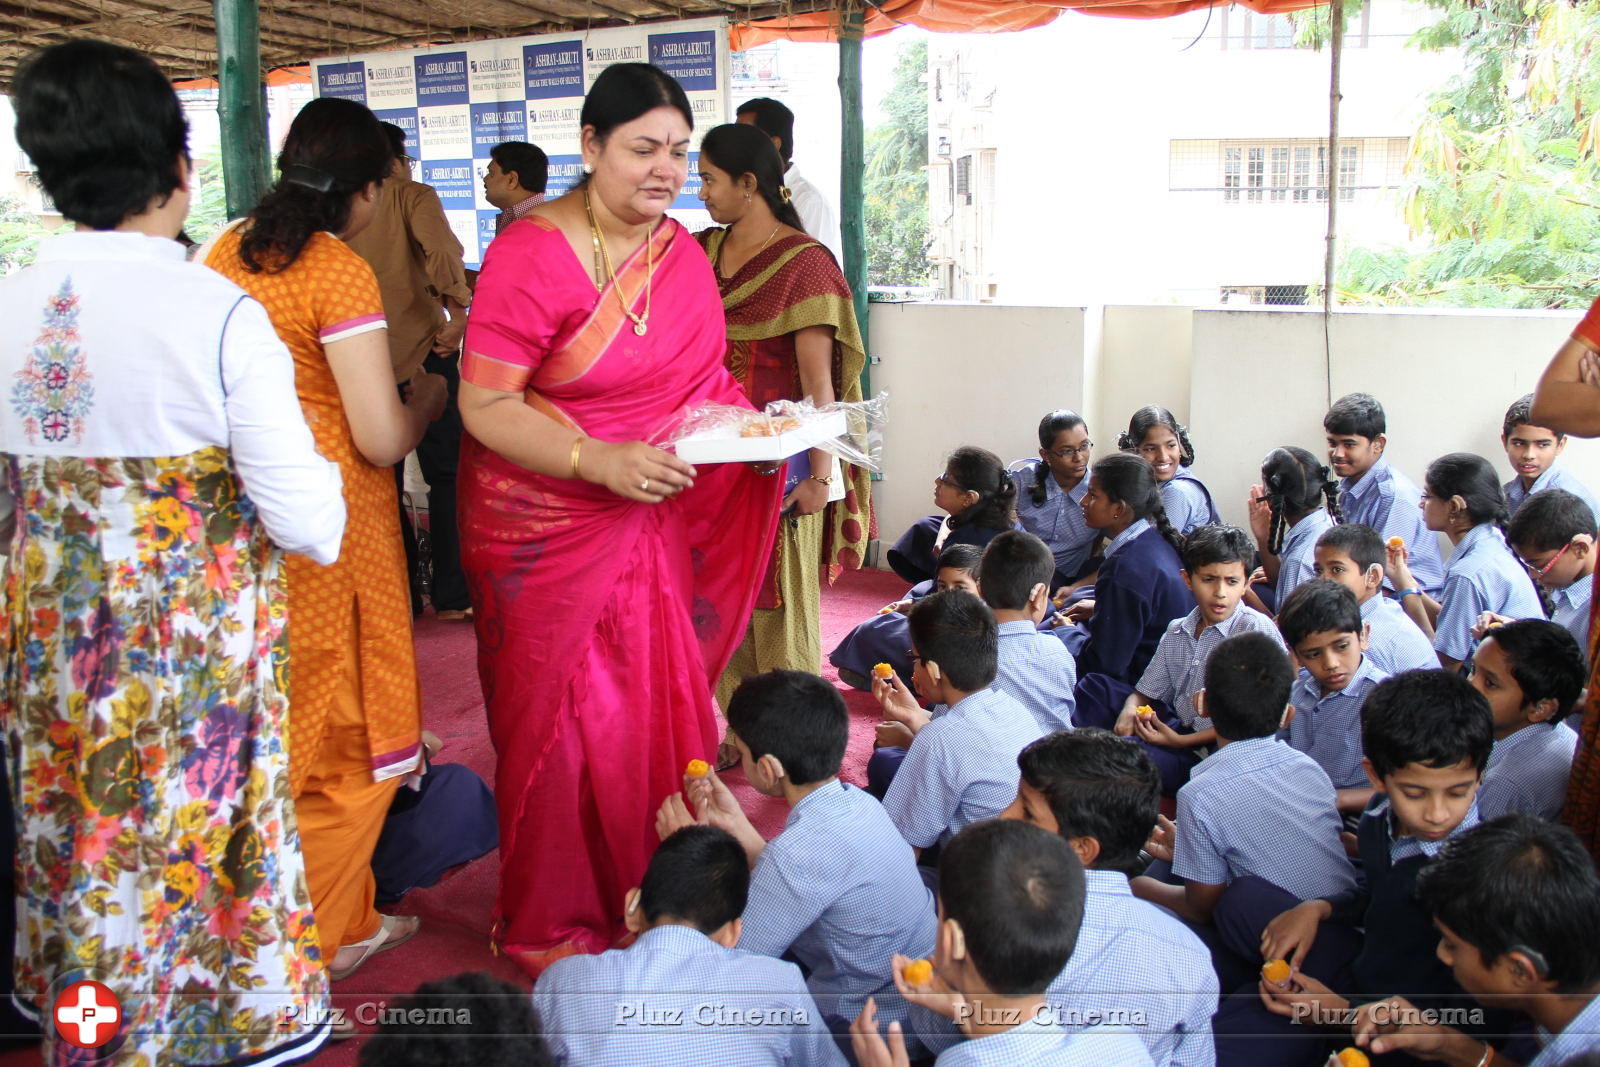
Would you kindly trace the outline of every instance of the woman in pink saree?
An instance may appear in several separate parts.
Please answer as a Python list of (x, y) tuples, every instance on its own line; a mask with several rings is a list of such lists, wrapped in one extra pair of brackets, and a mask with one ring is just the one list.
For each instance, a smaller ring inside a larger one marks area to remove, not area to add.
[(624, 63), (601, 73), (582, 111), (585, 180), (578, 188), (507, 227), (488, 250), (467, 328), (460, 403), (467, 428), (459, 484), (463, 561), (472, 591), (482, 684), (496, 753), (502, 870), (495, 929), (496, 943), (534, 975), (565, 954), (605, 951), (623, 937), (623, 894), (639, 882), (656, 842), (652, 815), (666, 795), (679, 788), (689, 759), (714, 759), (719, 739), (711, 688), (745, 631), (773, 534), (781, 481), (736, 464), (695, 469), (651, 444), (693, 404), (744, 404), (742, 390), (723, 367), (724, 327), (718, 290), (707, 260), (692, 236), (664, 214), (686, 179), (692, 115), (681, 86), (655, 67)]

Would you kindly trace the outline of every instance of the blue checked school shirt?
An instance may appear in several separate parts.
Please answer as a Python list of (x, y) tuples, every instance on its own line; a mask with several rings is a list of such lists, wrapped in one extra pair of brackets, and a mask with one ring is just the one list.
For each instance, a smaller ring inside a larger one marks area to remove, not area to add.
[(1135, 687), (1140, 694), (1167, 703), (1184, 723), (1192, 726), (1196, 731), (1211, 728), (1210, 720), (1195, 715), (1193, 695), (1204, 687), (1205, 665), (1216, 646), (1229, 637), (1246, 632), (1267, 633), (1283, 648), (1283, 641), (1275, 623), (1271, 618), (1241, 602), (1227, 619), (1207, 627), (1195, 635), (1201, 619), (1198, 607), (1186, 616), (1169, 624), (1150, 662)]
[(1355, 873), (1341, 842), (1342, 819), (1336, 809), (1334, 789), (1325, 772), (1307, 756), (1274, 739), (1265, 737), (1228, 743), (1199, 763), (1177, 795), (1177, 828), (1172, 870), (1179, 878), (1205, 885), (1221, 885), (1248, 874), (1265, 879), (1301, 900), (1317, 899), (1355, 889)]
[(753, 1067), (763, 1065), (844, 1067), (845, 1061), (794, 964), (718, 945), (700, 931), (685, 926), (659, 926), (643, 933), (631, 947), (593, 955), (568, 957), (551, 965), (537, 981), (532, 998), (544, 1036), (558, 1064), (576, 1067)]
[(1105, 1027), (1074, 1031), (1058, 1026), (1048, 1009), (1038, 1016), (1010, 1030), (982, 1038), (966, 1040), (936, 1057), (936, 1067), (1114, 1067), (1142, 1067), (1152, 1062), (1140, 1041), (1125, 1030)]
[(1559, 1067), (1574, 1060), (1582, 1053), (1600, 1051), (1600, 996), (1595, 996), (1587, 1004), (1559, 1034), (1550, 1037), (1540, 1028), (1539, 1037), (1546, 1044), (1528, 1067)]
[[(1380, 457), (1371, 469), (1353, 482), (1349, 479), (1341, 480), (1340, 507), (1345, 522), (1364, 524), (1379, 532), (1386, 541), (1393, 536), (1401, 536), (1407, 547), (1409, 569), (1421, 588), (1436, 598), (1443, 582), (1443, 566), (1439, 555), (1437, 535), (1425, 528), (1420, 509), (1420, 490), (1405, 475), (1391, 467), (1386, 458)], [(1387, 577), (1384, 586), (1392, 590), (1392, 584)]]
[(973, 693), (927, 724), (915, 735), (882, 804), (904, 839), (917, 849), (943, 842), (970, 823), (997, 815), (1015, 800), (1020, 774), (1016, 759), (1022, 748), (1043, 734), (1038, 725), (1021, 703), (996, 689), (990, 688)]
[(1409, 670), (1439, 669), (1441, 664), (1430, 640), (1397, 602), (1377, 593), (1360, 605), (1363, 620), (1368, 626), (1368, 647), (1366, 655), (1381, 671), (1390, 675)]
[(1180, 466), (1174, 477), (1161, 485), (1159, 490), (1163, 508), (1171, 525), (1181, 534), (1187, 534), (1197, 526), (1218, 523), (1220, 519), (1208, 490), (1188, 466)]
[(1483, 523), (1468, 531), (1456, 545), (1447, 565), (1443, 590), (1439, 597), (1441, 608), (1435, 627), (1435, 649), (1441, 654), (1460, 662), (1469, 659), (1477, 643), (1470, 632), (1481, 612), (1490, 611), (1517, 619), (1544, 619), (1545, 615), (1530, 575), (1512, 553), (1498, 528), (1493, 523)]
[(1071, 491), (1063, 490), (1048, 472), (1045, 478), (1045, 503), (1034, 504), (1032, 493), (1037, 469), (1044, 464), (1038, 459), (1012, 465), (1018, 489), (1016, 505), (1019, 522), (1024, 529), (1038, 537), (1051, 548), (1057, 573), (1068, 578), (1078, 574), (1088, 560), (1098, 531), (1089, 528), (1084, 520), (1080, 503), (1087, 491), (1089, 480), (1087, 473)]
[(1474, 828), (1483, 818), (1476, 798), (1461, 822), (1442, 839), (1429, 841), (1412, 836), (1398, 836), (1399, 827), (1387, 795), (1379, 794), (1380, 799), (1367, 809), (1366, 815), (1383, 818), (1388, 831), (1391, 866), (1416, 856), (1435, 857), (1449, 840)]
[(1558, 816), (1563, 804), (1578, 738), (1575, 732), (1559, 723), (1533, 723), (1494, 743), (1477, 796), (1477, 802), (1482, 819), (1489, 819), (1512, 812), (1521, 812), (1552, 820)]
[(997, 673), (992, 687), (1010, 696), (1027, 709), (1043, 733), (1072, 729), (1075, 704), (1076, 666), (1073, 656), (1056, 637), (1038, 630), (1034, 623), (1024, 620), (999, 623)]
[(1296, 709), (1287, 732), (1287, 741), (1291, 747), (1311, 757), (1326, 772), (1336, 789), (1362, 788), (1369, 784), (1362, 763), (1360, 709), (1373, 688), (1389, 676), (1364, 654), (1356, 672), (1343, 690), (1325, 695), (1308, 670), (1300, 670), (1290, 697)]
[(1552, 605), (1551, 620), (1567, 629), (1577, 641), (1579, 647), (1587, 656), (1588, 649), (1590, 612), (1593, 587), (1593, 580), (1589, 578), (1581, 578), (1561, 590), (1546, 590)]
[(1533, 494), (1548, 489), (1561, 489), (1571, 493), (1585, 503), (1595, 517), (1596, 522), (1600, 524), (1600, 506), (1584, 484), (1576, 477), (1562, 467), (1558, 462), (1541, 474), (1530, 489), (1523, 489), (1520, 477), (1516, 477), (1504, 484), (1503, 489), (1507, 501), (1509, 514), (1514, 516), (1523, 503)]
[(1323, 533), (1335, 525), (1332, 518), (1324, 508), (1318, 508), (1293, 525), (1285, 535), (1279, 554), (1280, 568), (1274, 587), (1277, 604), (1281, 607), (1297, 586), (1314, 578), (1314, 552), (1317, 541)]
[(872, 995), (883, 1023), (906, 1019), (906, 1004), (894, 988), (891, 959), (896, 952), (916, 960), (932, 955), (937, 927), (933, 896), (918, 874), (915, 855), (875, 798), (854, 786), (834, 780), (803, 797), (790, 813), (781, 833), (765, 847), (753, 870), (740, 948), (775, 958), (791, 952), (809, 972), (808, 985), (823, 1013), (854, 1020)]

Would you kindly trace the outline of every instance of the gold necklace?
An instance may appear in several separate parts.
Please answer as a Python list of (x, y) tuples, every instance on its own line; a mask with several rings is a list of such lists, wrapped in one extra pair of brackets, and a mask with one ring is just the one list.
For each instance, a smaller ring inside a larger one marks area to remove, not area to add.
[[(779, 222), (774, 228), (768, 237), (756, 251), (746, 258), (745, 262), (748, 263), (760, 255), (776, 236), (783, 224)], [(729, 242), (728, 238), (732, 233), (731, 226), (722, 242), (718, 244), (715, 263), (720, 276), (720, 261), (723, 252)]]
[(595, 249), (603, 262), (607, 279), (616, 292), (623, 313), (634, 323), (633, 331), (638, 337), (647, 334), (647, 322), (650, 317), (653, 285), (653, 226), (645, 239), (647, 255), (646, 299), (644, 313), (636, 314), (629, 309), (626, 298), (617, 282), (617, 278), (593, 210), (588, 190), (584, 189), (584, 201)]

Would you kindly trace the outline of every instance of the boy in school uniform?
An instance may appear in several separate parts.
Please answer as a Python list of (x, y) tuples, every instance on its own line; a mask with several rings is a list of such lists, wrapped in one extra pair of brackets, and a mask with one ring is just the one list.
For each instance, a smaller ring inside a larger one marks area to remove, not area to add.
[(1226, 639), (1214, 650), (1207, 664), (1199, 704), (1217, 732), (1218, 749), (1195, 768), (1188, 783), (1177, 792), (1176, 824), (1164, 820), (1146, 849), (1159, 860), (1166, 860), (1183, 885), (1171, 885), (1145, 875), (1132, 880), (1133, 894), (1197, 923), (1207, 923), (1230, 882), (1253, 875), (1299, 900), (1350, 891), (1356, 884), (1355, 873), (1341, 843), (1334, 789), (1325, 772), (1312, 759), (1275, 739), (1294, 709), (1288, 702), (1294, 674), (1282, 647), (1265, 633), (1245, 633)]
[(745, 852), (729, 833), (709, 826), (688, 826), (666, 838), (652, 857), (641, 885), (626, 894), (626, 925), (638, 938), (629, 948), (564, 958), (551, 965), (536, 982), (532, 1000), (555, 1062), (583, 1067), (699, 1067), (707, 1063), (793, 1065), (810, 1064), (840, 1067), (845, 1063), (796, 965), (737, 949), (750, 875)]
[[(955, 1020), (967, 1038), (937, 1056), (938, 1067), (1136, 1067), (1152, 1063), (1142, 1043), (1128, 1031), (1097, 1026), (1070, 1028), (1049, 1001), (1045, 990), (1076, 953), (1085, 905), (1085, 877), (1081, 864), (1063, 839), (1024, 822), (1001, 819), (970, 826), (954, 837), (944, 851), (939, 890), (939, 930), (931, 977), (913, 986), (902, 973), (909, 960), (898, 956), (893, 961), (897, 984), (906, 998)], [(861, 1067), (900, 1067), (909, 1063), (900, 1024), (890, 1024), (887, 1043), (878, 1028), (873, 1000), (851, 1027), (853, 1048)]]
[(935, 579), (912, 586), (904, 598), (880, 608), (876, 614), (857, 625), (828, 656), (837, 670), (841, 681), (856, 689), (871, 692), (873, 666), (886, 661), (902, 679), (909, 683), (912, 670), (908, 655), (909, 643), (907, 616), (916, 602), (930, 593), (950, 589), (961, 589), (977, 594), (977, 579), (983, 548), (969, 544), (951, 544), (941, 552)]
[[(1524, 815), (1511, 815), (1485, 823), (1449, 843), (1417, 878), (1417, 896), (1440, 934), (1438, 953), (1463, 989), (1484, 1005), (1516, 1011), (1534, 1020), (1542, 1046), (1529, 1067), (1558, 1067), (1593, 1062), (1600, 1049), (1600, 884), (1591, 859), (1571, 830)], [(1379, 1055), (1398, 1051), (1423, 1060), (1465, 1064), (1492, 1063), (1498, 1058), (1491, 1046), (1454, 1028), (1419, 1018), (1412, 1005), (1397, 997), (1399, 1012), (1363, 1008), (1353, 1027), (1356, 1043)]]
[[(716, 774), (686, 779), (686, 792), (698, 818), (731, 833), (744, 849), (753, 869), (740, 942), (742, 950), (776, 958), (792, 955), (808, 972), (807, 986), (824, 1014), (840, 1033), (860, 1012), (868, 996), (876, 996), (885, 1019), (906, 1019), (906, 1004), (894, 990), (888, 962), (895, 953), (918, 958), (932, 952), (936, 927), (933, 896), (918, 874), (915, 856), (875, 798), (837, 777), (849, 736), (849, 714), (837, 689), (813, 673), (777, 670), (745, 679), (734, 692), (725, 713), (746, 780), (762, 795), (782, 797), (790, 810), (782, 831), (770, 842), (762, 838), (727, 787)], [(663, 837), (694, 821), (683, 799), (675, 793), (664, 802), (656, 824)]]
[(979, 570), (979, 595), (993, 612), (997, 625), (997, 671), (993, 687), (1017, 700), (1030, 712), (1043, 733), (1074, 728), (1074, 689), (1077, 681), (1075, 660), (1057, 637), (1039, 631), (1039, 625), (1052, 609), (1050, 585), (1055, 568), (1053, 552), (1038, 536), (1022, 531), (1009, 531), (999, 534), (986, 547)]
[(1515, 476), (1503, 485), (1509, 512), (1512, 518), (1533, 495), (1551, 489), (1562, 489), (1579, 498), (1589, 510), (1596, 523), (1600, 523), (1600, 505), (1579, 479), (1559, 465), (1558, 460), (1566, 445), (1566, 435), (1550, 428), (1531, 424), (1532, 394), (1526, 394), (1508, 408), (1503, 423), (1501, 441)]
[(1379, 669), (1389, 674), (1416, 669), (1439, 669), (1439, 660), (1431, 641), (1395, 601), (1382, 595), (1385, 573), (1386, 552), (1383, 540), (1371, 527), (1359, 524), (1343, 524), (1331, 528), (1319, 537), (1314, 552), (1314, 577), (1333, 581), (1349, 589), (1356, 598), (1366, 627), (1367, 655)]
[[(1421, 492), (1411, 480), (1390, 465), (1384, 454), (1386, 446), (1386, 416), (1380, 403), (1369, 394), (1355, 393), (1342, 397), (1331, 406), (1323, 420), (1331, 467), (1341, 481), (1339, 504), (1345, 522), (1364, 524), (1378, 531), (1384, 540), (1397, 535), (1403, 539), (1410, 554), (1412, 575), (1423, 590), (1436, 597), (1442, 591), (1444, 570), (1436, 535), (1426, 529), (1420, 511)], [(1385, 586), (1393, 592), (1392, 582)]]
[(936, 717), (920, 707), (898, 677), (874, 680), (874, 692), (887, 718), (907, 730), (910, 744), (883, 798), (883, 807), (908, 843), (919, 852), (946, 841), (967, 824), (999, 814), (1016, 795), (1018, 751), (1043, 733), (1031, 714), (1013, 698), (992, 687), (996, 674), (998, 637), (993, 613), (976, 595), (955, 590), (931, 594), (913, 608), (909, 618), (914, 661), (913, 679), (917, 692), (929, 702), (947, 709)]
[(1489, 702), (1493, 718), (1494, 744), (1478, 795), (1480, 814), (1486, 819), (1510, 812), (1523, 812), (1550, 820), (1559, 816), (1579, 735), (1559, 725), (1573, 711), (1589, 676), (1584, 657), (1568, 630), (1547, 620), (1520, 620), (1490, 628), (1474, 653), (1471, 683)]
[(1507, 541), (1520, 558), (1527, 564), (1551, 601), (1551, 621), (1566, 627), (1586, 654), (1589, 647), (1590, 606), (1596, 562), (1596, 524), (1587, 504), (1564, 489), (1548, 489), (1533, 496), (1518, 511), (1507, 526)]
[(1367, 657), (1366, 628), (1353, 594), (1345, 587), (1329, 580), (1315, 579), (1298, 587), (1281, 608), (1276, 622), (1301, 668), (1291, 695), (1296, 712), (1288, 726), (1287, 739), (1290, 746), (1312, 757), (1324, 770), (1338, 791), (1338, 807), (1341, 812), (1359, 813), (1370, 799), (1371, 789), (1362, 765), (1360, 710), (1369, 693), (1389, 675)]

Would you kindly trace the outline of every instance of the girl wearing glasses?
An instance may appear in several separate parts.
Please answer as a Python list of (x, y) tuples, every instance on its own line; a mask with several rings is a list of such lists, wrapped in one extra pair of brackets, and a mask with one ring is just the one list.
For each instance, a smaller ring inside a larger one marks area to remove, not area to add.
[(1092, 550), (1097, 533), (1084, 522), (1081, 501), (1088, 488), (1088, 471), (1093, 445), (1084, 419), (1074, 411), (1059, 409), (1046, 414), (1038, 426), (1039, 458), (1016, 461), (1011, 469), (1019, 488), (1017, 503), (1018, 518), (1023, 528), (1049, 545), (1055, 559), (1054, 590), (1072, 584), (1093, 569)]

